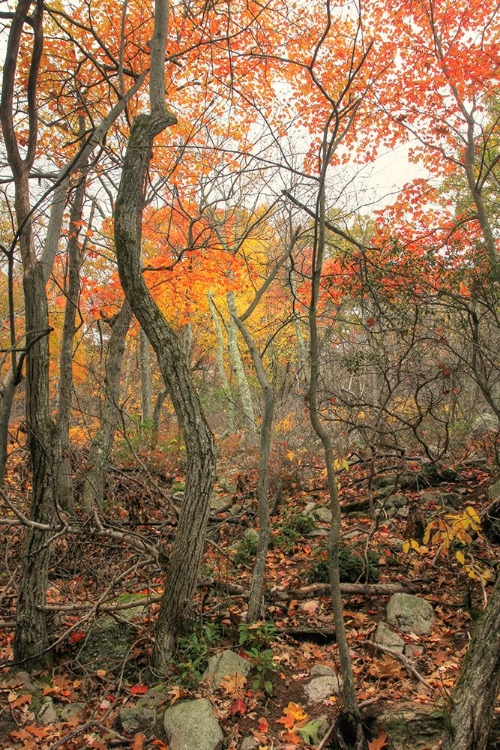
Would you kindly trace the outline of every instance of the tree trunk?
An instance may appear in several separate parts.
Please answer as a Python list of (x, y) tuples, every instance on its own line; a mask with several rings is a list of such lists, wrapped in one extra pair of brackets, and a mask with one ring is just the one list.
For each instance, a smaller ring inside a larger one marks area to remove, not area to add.
[[(167, 673), (173, 653), (177, 635), (185, 630), (188, 625), (203, 552), (212, 491), (215, 475), (215, 448), (213, 438), (203, 413), (179, 339), (156, 305), (142, 277), (140, 251), (141, 226), (143, 203), (143, 187), (155, 135), (176, 121), (168, 112), (163, 102), (152, 96), (152, 115), (139, 115), (133, 125), (125, 158), (115, 211), (115, 237), (118, 266), (121, 282), (130, 305), (156, 353), (163, 378), (172, 400), (186, 446), (187, 470), (185, 494), (168, 569), (168, 573), (158, 619), (151, 667), (159, 675)], [(155, 80), (158, 86), (162, 86), (162, 74)], [(155, 10), (155, 31), (160, 17)], [(159, 53), (164, 58), (164, 46)]]
[(498, 577), (485, 610), (477, 623), (452, 699), (450, 718), (450, 732), (444, 743), (444, 750), (486, 750), (494, 716), (494, 711), (500, 691), (500, 575)]
[(140, 338), (140, 360), (141, 382), (141, 420), (143, 425), (151, 426), (153, 414), (152, 409), (152, 389), (151, 366), (151, 355), (147, 336), (141, 328), (139, 336)]
[(227, 292), (227, 302), (230, 315), (228, 322), (228, 350), (232, 368), (235, 376), (243, 414), (245, 426), (252, 438), (255, 439), (257, 435), (254, 412), (251, 393), (238, 346), (237, 335), (237, 328), (234, 318), (237, 314), (234, 292)]
[[(56, 423), (55, 448), (55, 460), (58, 467), (57, 488), (57, 499), (60, 506), (70, 514), (74, 514), (74, 493), (73, 489), (69, 434), (73, 388), (73, 348), (76, 331), (76, 322), (80, 292), (80, 271), (84, 255), (84, 251), (79, 242), (79, 229), (82, 216), (86, 185), (85, 177), (87, 164), (84, 163), (79, 183), (76, 189), (70, 212), (69, 225), (70, 234), (67, 245), (68, 280), (65, 292), (66, 300), (60, 358), (59, 402)], [(80, 117), (80, 133), (83, 134), (85, 129), (85, 118)]]
[(234, 317), (235, 322), (246, 343), (252, 358), (264, 399), (262, 422), (260, 430), (260, 451), (257, 490), (260, 529), (249, 597), (247, 622), (251, 623), (263, 618), (263, 596), (266, 567), (266, 561), (270, 538), (270, 517), (268, 497), (269, 479), (269, 466), (271, 449), (272, 429), (274, 409), (274, 393), (272, 387), (267, 378), (261, 357), (249, 332), (240, 317)]
[(325, 180), (330, 158), (327, 131), (326, 128), (322, 149), (322, 168), (316, 215), (312, 271), (312, 286), (309, 310), (310, 352), (310, 381), (308, 395), (308, 401), (311, 423), (323, 446), (327, 475), (327, 481), (332, 519), (327, 542), (331, 595), (336, 636), (343, 680), (342, 694), (343, 706), (337, 719), (334, 737), (334, 747), (338, 750), (367, 750), (367, 743), (363, 730), (355, 689), (353, 669), (349, 651), (343, 615), (340, 579), (339, 555), (341, 522), (341, 511), (334, 465), (334, 457), (332, 440), (320, 417), (318, 405), (318, 390), (320, 374), (320, 348), (318, 328), (318, 307), (326, 242), (325, 237), (326, 206), (325, 195)]
[[(30, 341), (42, 330), (48, 331), (48, 312), (44, 278), (41, 263), (37, 262), (33, 267), (29, 267), (24, 275), (24, 288), (27, 340), (26, 419), (29, 445), (33, 469), (31, 509), (31, 519), (42, 524), (53, 524), (56, 517), (54, 463), (54, 427), (50, 418), (49, 387), (49, 348), (48, 335), (42, 336), (30, 347)], [(46, 604), (46, 591), (51, 550), (49, 532), (29, 527), (23, 556), (19, 586), (14, 644), (14, 661), (23, 663), (24, 668), (31, 670), (41, 665), (45, 660), (44, 652), (49, 644), (45, 612), (41, 608)]]
[(234, 403), (229, 382), (226, 373), (224, 366), (224, 343), (222, 331), (222, 327), (220, 323), (216, 308), (214, 304), (211, 292), (209, 291), (208, 298), (210, 313), (214, 324), (217, 340), (216, 361), (223, 393), (227, 403), (227, 409), (229, 429), (233, 434), (236, 430), (236, 423), (234, 409)]
[(127, 301), (124, 301), (122, 307), (111, 323), (112, 328), (105, 361), (105, 383), (104, 401), (101, 408), (101, 418), (100, 425), (93, 439), (90, 450), (83, 492), (83, 504), (88, 511), (94, 506), (102, 507), (106, 480), (112, 446), (116, 429), (120, 421), (120, 383), (125, 346), (125, 342), (132, 316), (132, 312)]

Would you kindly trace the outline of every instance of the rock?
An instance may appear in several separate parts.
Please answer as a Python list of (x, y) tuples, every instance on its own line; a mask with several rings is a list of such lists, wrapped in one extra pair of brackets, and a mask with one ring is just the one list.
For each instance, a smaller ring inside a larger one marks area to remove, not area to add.
[(221, 497), (215, 492), (211, 495), (210, 508), (213, 511), (217, 511), (224, 507), (228, 505), (228, 501), (226, 497)]
[(330, 524), (332, 520), (332, 512), (328, 507), (324, 506), (317, 506), (313, 512), (313, 516), (320, 522)]
[(413, 595), (402, 593), (398, 593), (391, 596), (387, 608), (387, 617), (389, 624), (404, 632), (412, 632), (419, 635), (429, 635), (434, 621), (434, 616), (433, 609), (430, 603), (423, 599)]
[(405, 646), (405, 641), (395, 633), (383, 622), (379, 622), (375, 634), (374, 639), (375, 643), (392, 649), (402, 654)]
[(423, 647), (419, 645), (413, 644), (406, 644), (403, 651), (404, 655), (411, 659), (416, 659), (422, 656), (424, 651)]
[(337, 672), (335, 668), (325, 664), (316, 664), (311, 668), (310, 673), (311, 677), (326, 676), (337, 676)]
[(231, 494), (236, 494), (236, 483), (226, 477), (221, 477), (218, 481), (218, 485), (222, 491)]
[(37, 721), (44, 726), (57, 723), (59, 720), (52, 698), (49, 697), (44, 700), (40, 709), (37, 714)]
[(415, 486), (417, 482), (417, 475), (411, 472), (405, 471), (398, 474), (394, 473), (384, 474), (372, 478), (372, 489), (376, 492), (382, 495), (387, 495), (394, 491), (396, 488), (400, 489), (411, 488)]
[(154, 726), (156, 722), (156, 710), (139, 705), (125, 706), (120, 709), (119, 714), (121, 725), (125, 733), (132, 735), (137, 733), (151, 730)]
[(495, 483), (489, 487), (488, 492), (489, 498), (493, 501), (500, 498), (500, 480)]
[(313, 704), (315, 703), (319, 703), (329, 698), (330, 696), (339, 694), (341, 689), (341, 681), (339, 676), (334, 672), (333, 674), (315, 677), (307, 684), (304, 687), (308, 702)]
[(159, 684), (147, 691), (137, 702), (137, 706), (148, 708), (156, 708), (170, 701), (171, 697), (168, 692), (168, 688), (163, 684)]
[(212, 657), (208, 661), (208, 665), (203, 676), (204, 680), (209, 680), (211, 687), (218, 688), (224, 679), (224, 677), (236, 674), (245, 676), (246, 677), (251, 668), (250, 662), (236, 654), (231, 650), (227, 650)]
[(388, 502), (392, 505), (397, 508), (402, 508), (407, 507), (408, 501), (405, 495), (399, 494), (395, 494), (389, 498)]
[[(80, 664), (88, 670), (94, 670), (103, 669), (109, 672), (115, 671), (121, 667), (128, 654), (136, 629), (129, 625), (117, 622), (113, 617), (105, 616), (96, 620), (78, 653), (77, 658)], [(119, 614), (127, 613), (127, 619), (131, 619), (137, 610), (143, 610), (142, 606), (128, 610), (124, 610)]]
[(247, 735), (249, 736), (244, 737), (242, 741), (240, 746), (240, 750), (257, 750), (260, 746), (260, 742), (256, 738), (251, 735)]
[(433, 505), (438, 503), (439, 493), (427, 491), (422, 493), (420, 497), (422, 502)]
[(388, 734), (388, 741), (387, 750), (424, 750), (436, 745), (442, 737), (444, 729), (444, 716), (432, 706), (426, 706), (422, 705), (416, 706), (410, 703), (406, 703), (387, 711), (378, 717), (378, 726)]
[(82, 717), (87, 707), (86, 703), (80, 702), (76, 702), (74, 703), (70, 703), (64, 706), (60, 712), (60, 721), (68, 721), (74, 717)]
[(201, 698), (196, 700), (177, 703), (166, 710), (164, 717), (164, 728), (168, 739), (170, 750), (221, 750), (224, 737), (220, 727), (213, 713), (212, 706), (208, 700)]
[(40, 686), (34, 681), (32, 676), (27, 671), (20, 671), (8, 677), (4, 684), (13, 688), (25, 690), (28, 693), (33, 693), (40, 689)]
[(463, 499), (460, 494), (452, 492), (446, 493), (440, 493), (439, 498), (439, 502), (445, 507), (455, 510), (459, 509), (462, 505)]

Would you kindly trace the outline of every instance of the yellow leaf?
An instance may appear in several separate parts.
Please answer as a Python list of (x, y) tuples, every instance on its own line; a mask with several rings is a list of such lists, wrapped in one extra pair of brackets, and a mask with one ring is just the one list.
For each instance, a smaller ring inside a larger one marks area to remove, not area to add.
[(408, 553), (408, 552), (410, 548), (410, 541), (407, 540), (403, 543), (402, 547), (403, 551), (405, 554)]
[(461, 565), (464, 565), (465, 563), (465, 558), (462, 552), (461, 551), (457, 551), (455, 557), (456, 555), (456, 558)]
[(473, 522), (479, 526), (480, 526), (481, 522), (481, 521), (476, 511), (471, 505), (466, 508), (466, 512), (469, 517)]

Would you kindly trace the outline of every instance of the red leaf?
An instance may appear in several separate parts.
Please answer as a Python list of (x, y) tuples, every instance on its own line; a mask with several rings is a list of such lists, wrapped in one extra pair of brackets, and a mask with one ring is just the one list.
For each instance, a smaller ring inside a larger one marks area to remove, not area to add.
[(233, 701), (230, 709), (232, 714), (234, 715), (238, 714), (242, 715), (242, 714), (246, 713), (247, 707), (245, 702), (242, 698), (238, 698)]
[(130, 687), (130, 692), (135, 695), (141, 695), (146, 693), (148, 689), (147, 685), (139, 684), (134, 686)]

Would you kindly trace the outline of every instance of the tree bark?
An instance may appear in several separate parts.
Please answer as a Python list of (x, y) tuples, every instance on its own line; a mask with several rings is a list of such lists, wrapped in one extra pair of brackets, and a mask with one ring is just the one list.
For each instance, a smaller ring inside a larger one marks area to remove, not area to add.
[[(151, 115), (138, 115), (133, 125), (126, 153), (117, 199), (115, 217), (115, 240), (120, 279), (130, 305), (156, 353), (163, 378), (170, 395), (186, 445), (187, 471), (185, 493), (177, 530), (168, 568), (168, 573), (158, 618), (151, 666), (154, 672), (162, 676), (168, 671), (177, 635), (185, 630), (188, 625), (203, 552), (212, 491), (215, 475), (215, 447), (213, 437), (203, 413), (179, 339), (156, 305), (142, 277), (140, 251), (141, 225), (143, 205), (143, 188), (155, 136), (177, 121), (167, 110), (163, 98), (165, 37), (162, 47), (157, 38), (158, 24), (165, 23), (165, 14), (169, 4), (158, 0), (155, 4), (155, 32), (151, 43), (152, 65), (150, 94)], [(153, 69), (153, 59), (162, 70)]]
[(450, 719), (450, 731), (444, 743), (444, 750), (486, 750), (494, 716), (494, 711), (500, 691), (500, 576), (498, 576), (487, 605), (477, 624), (455, 689), (452, 696)]
[(104, 399), (101, 409), (101, 418), (100, 425), (92, 441), (83, 491), (83, 503), (85, 508), (89, 510), (96, 506), (101, 509), (103, 502), (106, 479), (115, 432), (120, 420), (120, 383), (126, 338), (130, 325), (132, 314), (129, 303), (125, 300), (120, 310), (111, 323), (112, 327), (105, 360), (104, 393)]
[[(74, 493), (73, 489), (69, 434), (73, 388), (73, 348), (76, 331), (76, 323), (80, 292), (80, 272), (84, 254), (84, 250), (79, 241), (79, 231), (86, 189), (86, 178), (87, 164), (85, 161), (70, 210), (69, 225), (70, 234), (67, 245), (68, 280), (65, 292), (66, 300), (60, 358), (59, 400), (56, 422), (55, 449), (55, 462), (58, 467), (57, 486), (57, 499), (60, 506), (70, 514), (74, 514)], [(80, 132), (83, 136), (85, 128), (85, 119), (80, 117)]]
[(245, 426), (253, 440), (257, 435), (255, 419), (252, 398), (248, 382), (239, 350), (237, 338), (237, 327), (233, 317), (237, 315), (236, 305), (234, 297), (234, 293), (231, 291), (227, 293), (227, 302), (230, 315), (227, 328), (228, 336), (228, 348), (231, 364), (236, 380)]
[(141, 329), (139, 334), (140, 342), (140, 360), (141, 382), (141, 421), (143, 425), (151, 426), (153, 414), (152, 407), (152, 390), (151, 367), (151, 355), (149, 347), (149, 342), (145, 332)]
[(224, 343), (222, 329), (211, 292), (209, 290), (208, 295), (209, 309), (214, 325), (217, 339), (216, 360), (218, 370), (221, 381), (222, 389), (224, 395), (227, 402), (227, 408), (229, 428), (233, 434), (236, 430), (236, 423), (234, 409), (234, 403), (229, 382), (227, 378), (224, 366)]

